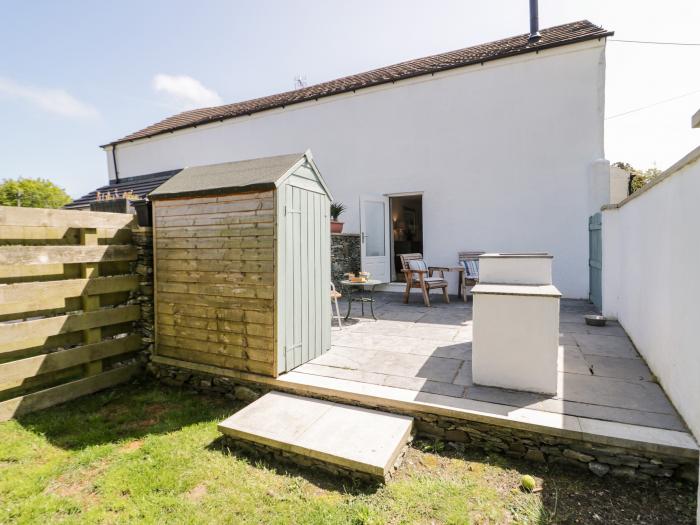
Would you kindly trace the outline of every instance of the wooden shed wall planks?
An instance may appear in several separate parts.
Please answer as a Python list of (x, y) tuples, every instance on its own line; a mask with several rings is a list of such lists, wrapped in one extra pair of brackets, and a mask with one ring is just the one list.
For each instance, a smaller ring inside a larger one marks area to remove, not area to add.
[(274, 191), (204, 197), (157, 200), (153, 203), (156, 289), (156, 354), (181, 360), (267, 375), (276, 376), (276, 350), (274, 326), (275, 276), (274, 270), (275, 248), (275, 202)]

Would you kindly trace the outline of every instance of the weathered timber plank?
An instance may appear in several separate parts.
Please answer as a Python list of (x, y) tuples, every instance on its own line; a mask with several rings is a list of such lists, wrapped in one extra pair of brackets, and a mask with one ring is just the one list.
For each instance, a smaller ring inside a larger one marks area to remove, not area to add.
[(219, 226), (239, 224), (264, 223), (273, 223), (275, 218), (274, 210), (259, 210), (257, 211), (241, 212), (233, 216), (227, 213), (186, 216), (168, 216), (159, 218), (159, 229), (165, 228), (182, 227), (213, 226)]
[[(14, 281), (21, 280), (25, 281), (54, 280), (65, 278), (66, 269), (67, 265), (61, 264), (49, 264), (45, 265), (38, 265), (4, 266), (0, 266), (0, 279), (7, 281)], [(79, 272), (74, 271), (76, 276)]]
[(157, 355), (180, 359), (191, 362), (208, 364), (236, 370), (265, 374), (272, 374), (272, 364), (260, 362), (250, 359), (244, 359), (231, 356), (213, 354), (199, 351), (181, 346), (176, 347), (163, 344), (158, 344)]
[(8, 400), (0, 403), (0, 421), (5, 421), (17, 416), (52, 406), (117, 385), (128, 380), (141, 370), (140, 364), (131, 364), (79, 380)]
[(111, 308), (75, 314), (70, 314), (41, 319), (12, 323), (0, 324), (0, 354), (27, 348), (39, 347), (45, 344), (48, 338), (62, 334), (138, 320), (140, 316), (140, 305), (130, 305), (115, 308)]
[(224, 297), (212, 295), (194, 294), (166, 292), (158, 292), (158, 305), (170, 303), (182, 305), (203, 306), (209, 306), (233, 309), (254, 310), (271, 311), (273, 307), (273, 301), (269, 299), (258, 299), (234, 297)]
[(210, 330), (218, 330), (219, 321), (215, 318), (209, 317), (199, 317), (180, 314), (170, 314), (159, 311), (156, 317), (159, 324), (164, 325), (178, 326)]
[[(77, 345), (83, 343), (83, 336), (81, 331), (61, 334), (47, 338), (40, 338), (36, 340), (38, 344), (32, 347), (26, 347), (21, 345), (16, 349), (0, 349), (0, 362), (5, 362), (47, 353), (48, 351)], [(103, 337), (110, 337), (121, 334), (127, 334), (133, 331), (133, 324), (129, 322), (117, 324), (102, 327), (102, 333)]]
[(189, 201), (182, 201), (183, 204), (162, 207), (157, 205), (154, 211), (157, 217), (203, 215), (222, 213), (229, 213), (234, 214), (242, 212), (274, 209), (274, 203), (272, 197), (267, 197), (263, 198), (253, 198), (229, 202), (205, 203), (200, 203), (190, 204)]
[(175, 249), (158, 247), (159, 258), (167, 260), (171, 259), (184, 260), (235, 260), (252, 261), (256, 260), (269, 261), (273, 261), (274, 253), (274, 249), (239, 249), (235, 248), (213, 249)]
[(131, 261), (137, 258), (137, 250), (135, 246), (125, 245), (99, 245), (97, 246), (0, 246), (0, 264), (7, 265), (40, 265), (60, 263), (89, 263), (107, 261)]
[(60, 309), (66, 307), (66, 299), (86, 295), (95, 295), (134, 290), (138, 288), (139, 280), (137, 275), (99, 277), (94, 279), (71, 279), (55, 281), (37, 282), (30, 282), (0, 286), (0, 316), (18, 313), (27, 313), (26, 317), (31, 317), (33, 312)]
[(225, 320), (236, 322), (247, 322), (266, 325), (271, 325), (274, 321), (274, 314), (272, 310), (263, 311), (220, 308), (200, 306), (183, 305), (159, 302), (159, 313), (166, 315), (171, 315), (184, 316), (199, 318)]
[(155, 239), (174, 238), (181, 237), (185, 238), (216, 237), (257, 236), (270, 236), (274, 235), (274, 224), (270, 223), (253, 223), (249, 224), (241, 224), (229, 225), (218, 227), (186, 227), (158, 228)]
[(196, 294), (212, 295), (224, 297), (273, 299), (274, 289), (272, 285), (267, 283), (259, 285), (244, 285), (227, 283), (223, 284), (213, 283), (191, 283), (169, 282), (163, 282), (159, 279), (156, 288), (160, 292), (166, 292)]
[(25, 379), (6, 381), (0, 375), (0, 401), (2, 401), (24, 395), (29, 393), (48, 388), (84, 377), (82, 366), (77, 366), (35, 376), (29, 377)]
[(267, 190), (265, 191), (240, 192), (224, 195), (215, 195), (196, 197), (188, 197), (158, 200), (154, 202), (154, 208), (159, 208), (181, 206), (185, 203), (192, 204), (220, 203), (241, 201), (253, 199), (265, 198), (271, 194), (274, 190)]
[[(67, 227), (31, 226), (12, 226), (0, 225), (0, 245), (7, 245), (11, 244), (18, 245), (68, 245), (80, 243), (80, 229)], [(132, 232), (130, 228), (97, 228), (99, 244), (129, 244), (132, 239)]]
[(136, 334), (121, 338), (109, 340), (23, 359), (6, 363), (0, 365), (0, 376), (3, 382), (15, 381), (72, 367), (93, 361), (136, 351), (142, 347), (141, 337)]
[(246, 316), (241, 316), (240, 320), (227, 320), (223, 318), (205, 317), (201, 317), (190, 315), (189, 312), (185, 313), (171, 314), (162, 311), (158, 313), (157, 319), (161, 324), (168, 325), (185, 327), (216, 331), (217, 330), (229, 332), (240, 333), (257, 336), (271, 337), (272, 329), (272, 322), (261, 323), (253, 321), (253, 322), (244, 320)]
[(122, 228), (131, 226), (134, 222), (134, 215), (115, 213), (49, 209), (0, 206), (0, 224), (16, 226), (36, 226), (85, 228)]
[[(210, 343), (220, 343), (224, 345), (231, 345), (236, 348), (253, 349), (271, 351), (273, 347), (272, 330), (264, 325), (258, 325), (268, 329), (259, 330), (260, 335), (247, 332), (239, 332), (228, 330), (214, 330), (195, 328), (179, 325), (171, 325), (163, 323), (159, 327), (160, 335), (173, 337), (190, 339)], [(253, 332), (258, 331), (253, 328)]]
[(256, 237), (247, 237), (210, 237), (190, 239), (186, 238), (172, 238), (158, 239), (156, 245), (158, 249), (229, 249), (233, 248), (244, 249), (258, 249), (263, 248), (270, 249), (274, 247), (274, 238), (270, 236)]
[(226, 272), (204, 271), (179, 271), (163, 270), (159, 272), (159, 280), (163, 282), (169, 282), (173, 283), (180, 282), (188, 283), (233, 284), (245, 284), (258, 285), (274, 282), (274, 272)]
[(163, 260), (159, 257), (155, 262), (156, 267), (159, 274), (166, 271), (209, 271), (231, 273), (235, 272), (246, 273), (270, 273), (274, 271), (274, 261), (236, 261), (214, 260), (202, 260), (198, 261), (194, 260)]
[(267, 362), (272, 360), (272, 343), (269, 338), (245, 336), (241, 334), (209, 332), (215, 337), (221, 337), (222, 341), (197, 339), (198, 334), (191, 334), (192, 329), (180, 329), (176, 327), (161, 325), (159, 329), (159, 336), (161, 343), (171, 346), (185, 346), (203, 352), (231, 355), (240, 358), (258, 356), (256, 360)]

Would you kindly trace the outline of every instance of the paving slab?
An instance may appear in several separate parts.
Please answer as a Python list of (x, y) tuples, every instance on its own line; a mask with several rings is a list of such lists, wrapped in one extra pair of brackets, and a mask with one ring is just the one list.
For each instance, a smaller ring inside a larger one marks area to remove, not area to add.
[(453, 380), (453, 384), (457, 385), (466, 386), (473, 386), (472, 363), (470, 358), (470, 360), (464, 361), (456, 376)]
[(590, 365), (595, 376), (606, 377), (629, 380), (652, 381), (653, 375), (644, 361), (638, 358), (618, 358), (605, 356), (591, 355), (587, 355), (586, 360)]
[(633, 382), (622, 380), (588, 375), (564, 373), (562, 377), (562, 384), (558, 396), (563, 399), (597, 405), (630, 409), (656, 413), (674, 414), (675, 410), (659, 386), (654, 383), (638, 381)]
[(398, 388), (402, 388), (418, 392), (424, 392), (453, 397), (464, 397), (465, 387), (455, 384), (430, 380), (425, 379), (418, 377), (405, 377), (388, 375), (383, 383), (384, 385)]
[(313, 362), (309, 362), (295, 369), (295, 372), (310, 374), (354, 381), (381, 385), (385, 383), (387, 375), (375, 372), (346, 368), (342, 368), (330, 366), (320, 365)]
[(360, 399), (388, 395), (401, 401), (429, 405), (431, 411), (451, 410), (490, 411), (497, 418), (506, 415), (509, 419), (527, 408), (530, 419), (542, 413), (542, 422), (565, 420), (569, 417), (655, 428), (686, 433), (686, 427), (619, 324), (611, 321), (606, 327), (585, 326), (582, 315), (593, 312), (593, 307), (584, 301), (561, 300), (559, 383), (558, 395), (548, 397), (474, 385), (471, 370), (471, 354), (472, 308), (459, 301), (444, 305), (435, 300), (431, 309), (417, 303), (402, 304), (400, 294), (376, 294), (379, 321), (360, 319), (333, 333), (330, 353), (296, 370), (292, 377), (306, 377), (317, 387), (327, 379), (330, 385), (341, 385)]
[(599, 355), (612, 357), (633, 358), (639, 357), (633, 345), (627, 337), (574, 333), (573, 337), (583, 353), (584, 354)]
[(575, 373), (587, 375), (591, 373), (590, 369), (590, 365), (578, 346), (573, 346), (563, 345), (559, 347), (558, 371), (563, 372)]
[(382, 480), (390, 473), (411, 436), (413, 419), (409, 417), (278, 392), (270, 392), (236, 413), (218, 425), (219, 431), (232, 438), (260, 444), (285, 452), (316, 460), (366, 474)]

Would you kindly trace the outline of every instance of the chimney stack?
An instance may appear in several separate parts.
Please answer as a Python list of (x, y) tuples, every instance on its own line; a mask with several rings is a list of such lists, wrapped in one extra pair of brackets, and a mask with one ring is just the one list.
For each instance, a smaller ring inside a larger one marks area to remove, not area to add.
[(538, 0), (530, 0), (529, 4), (530, 8), (530, 34), (528, 39), (528, 43), (532, 44), (538, 42), (541, 38), (539, 31), (538, 4)]

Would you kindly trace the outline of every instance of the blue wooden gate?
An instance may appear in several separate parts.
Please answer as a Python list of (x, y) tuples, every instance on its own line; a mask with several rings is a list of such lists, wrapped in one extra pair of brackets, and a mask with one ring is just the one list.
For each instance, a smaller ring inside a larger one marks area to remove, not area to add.
[(601, 213), (599, 212), (589, 217), (589, 300), (596, 306), (599, 311), (602, 310), (602, 220)]

